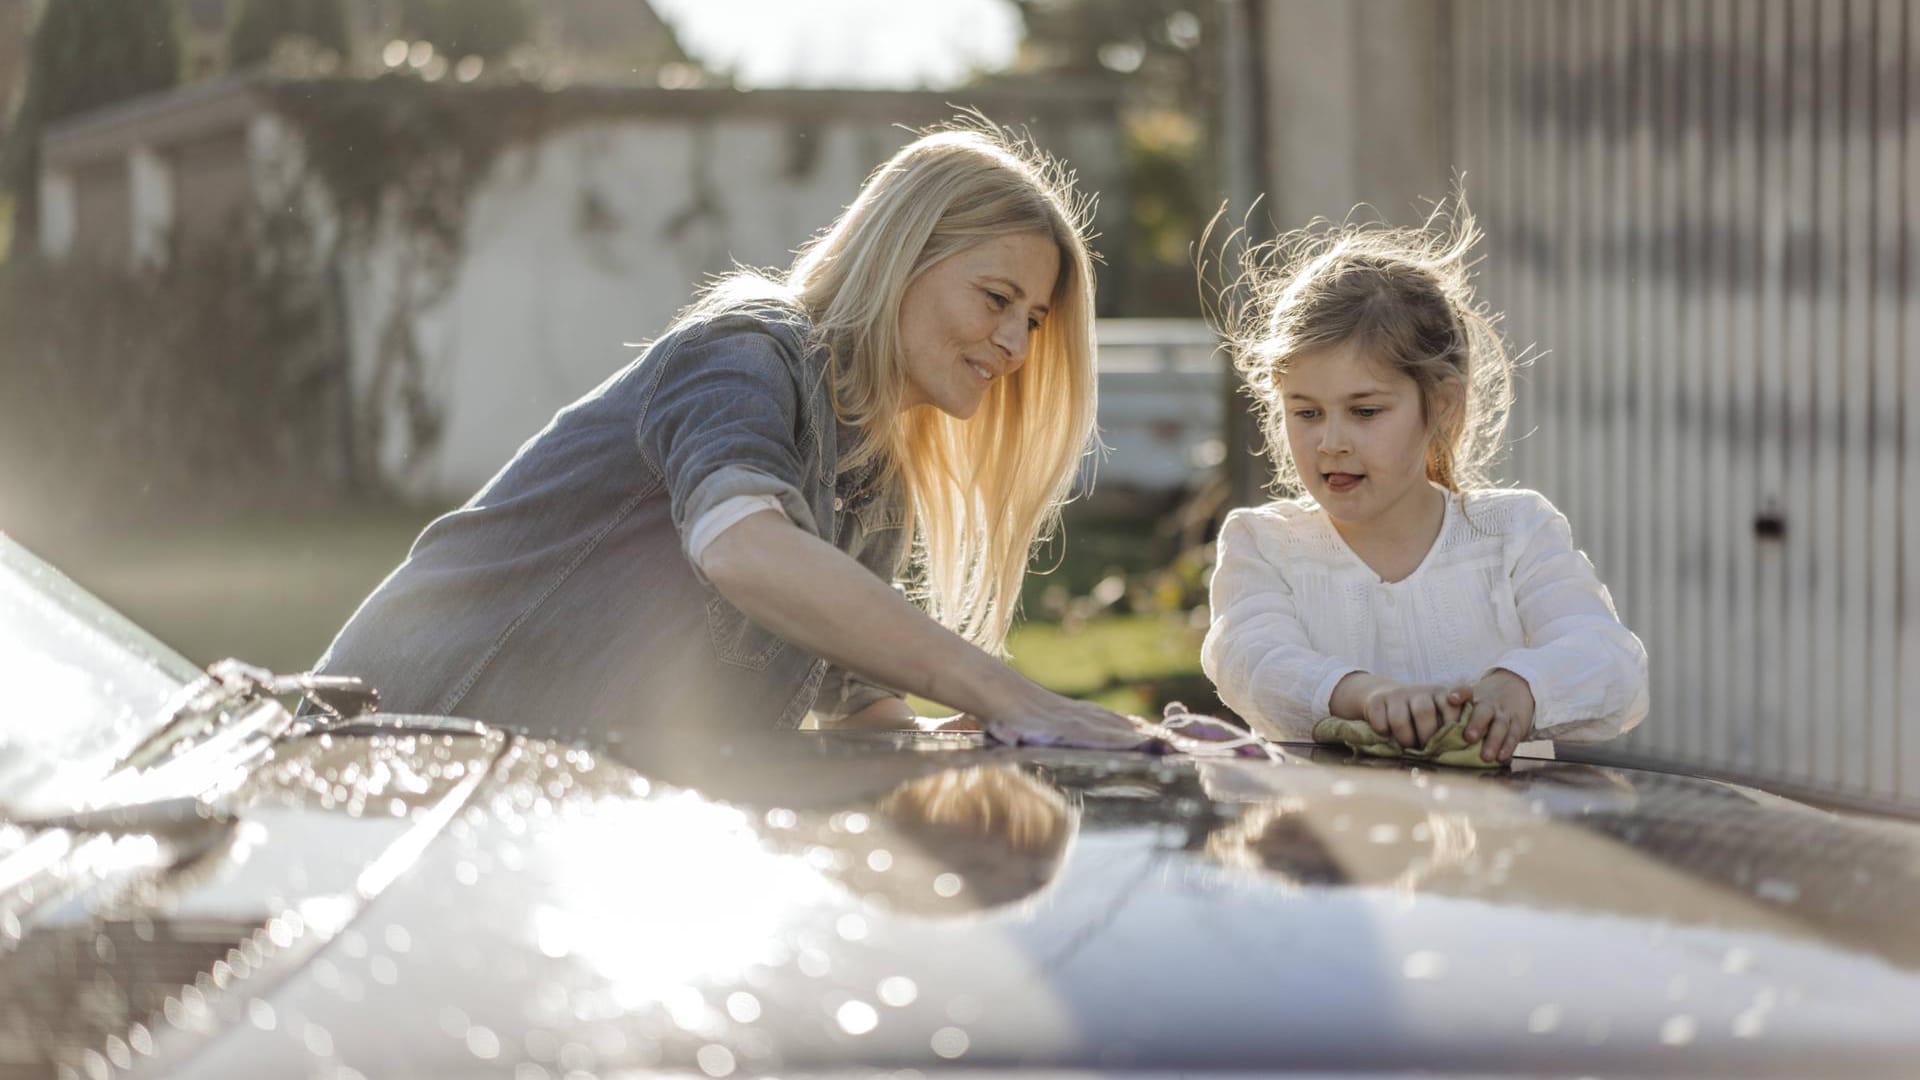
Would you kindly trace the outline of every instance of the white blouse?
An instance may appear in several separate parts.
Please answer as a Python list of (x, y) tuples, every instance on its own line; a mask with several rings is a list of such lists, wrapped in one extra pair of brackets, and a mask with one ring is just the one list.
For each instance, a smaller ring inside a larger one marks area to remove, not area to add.
[[(1488, 488), (1448, 499), (1442, 529), (1422, 563), (1405, 579), (1386, 583), (1348, 547), (1324, 511), (1311, 499), (1286, 500), (1231, 512), (1222, 527), (1211, 591), (1211, 624), (1202, 649), (1202, 665), (1224, 702), (1267, 738), (1308, 741), (1314, 721), (1328, 715), (1331, 694), (1342, 677), (1359, 670), (1410, 683), (1471, 684), (1496, 667), (1525, 678), (1535, 698), (1535, 737), (1597, 742), (1633, 728), (1648, 712), (1648, 666), (1644, 646), (1621, 622), (1590, 561), (1573, 546), (1567, 519), (1536, 491)], [(1549, 742), (1524, 743), (1518, 752), (1550, 757)]]

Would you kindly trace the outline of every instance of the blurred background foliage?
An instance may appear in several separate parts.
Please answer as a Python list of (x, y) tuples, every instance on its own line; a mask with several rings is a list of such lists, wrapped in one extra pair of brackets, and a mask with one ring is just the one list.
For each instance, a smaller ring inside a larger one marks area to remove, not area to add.
[[(12, 63), (0, 48), (0, 230), (0, 461), (0, 525), (201, 663), (232, 653), (278, 668), (304, 667), (440, 506), (405, 505), (380, 488), (371, 468), (318, 453), (344, 415), (335, 285), (322, 270), (332, 260), (294, 220), (236, 221), (221, 245), (173, 253), (160, 265), (133, 269), (49, 263), (36, 257), (40, 136), (54, 123), (177, 85), (262, 69), (281, 77), (365, 81), (369, 95), (339, 94), (323, 107), (286, 93), (281, 103), (312, 147), (310, 168), (345, 209), (339, 243), (349, 244), (391, 200), (406, 206), (429, 254), (456, 258), (466, 179), (482, 174), (500, 139), (433, 108), (433, 95), (407, 91), (444, 76), (543, 83), (555, 77), (648, 80), (662, 86), (725, 85), (731, 76), (685, 54), (668, 26), (642, 51), (598, 54), (591, 27), (570, 39), (553, 31), (549, 10), (524, 0), (20, 0), (0, 16), (28, 22)], [(1205, 0), (1014, 0), (1026, 35), (1007, 69), (977, 73), (976, 83), (1044, 94), (1051, 85), (1096, 80), (1118, 88), (1130, 218), (1125, 236), (1105, 239), (1102, 284), (1124, 316), (1191, 316), (1199, 313), (1189, 246), (1214, 208), (1217, 160), (1216, 5)], [(1070, 507), (1066, 535), (1038, 554), (1013, 648), (1018, 666), (1057, 688), (1144, 712), (1172, 698), (1217, 708), (1196, 667), (1210, 550), (1173, 501), (1095, 501)], [(398, 379), (407, 379), (408, 328), (389, 333)], [(433, 402), (423, 399), (404, 422), (433, 424)], [(414, 311), (438, 300), (430, 289), (415, 298)]]

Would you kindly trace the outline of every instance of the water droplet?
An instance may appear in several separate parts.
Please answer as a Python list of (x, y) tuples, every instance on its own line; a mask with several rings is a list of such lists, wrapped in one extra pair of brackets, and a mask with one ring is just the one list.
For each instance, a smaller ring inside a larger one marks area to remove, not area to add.
[(708, 1030), (713, 1019), (711, 1010), (703, 994), (693, 986), (681, 985), (668, 990), (663, 997), (663, 1002), (676, 1027), (687, 1031), (704, 1032)]
[(463, 860), (456, 864), (454, 873), (457, 881), (463, 885), (471, 886), (477, 883), (478, 877), (478, 869), (472, 861)]
[(885, 1004), (896, 1007), (904, 1007), (911, 1004), (917, 997), (917, 986), (910, 978), (903, 976), (893, 976), (882, 980), (878, 987), (878, 996)]
[(1677, 1046), (1691, 1044), (1697, 1032), (1697, 1023), (1693, 1017), (1682, 1014), (1671, 1017), (1663, 1024), (1661, 1032), (1661, 1042), (1666, 1045)]
[(127, 1040), (130, 1047), (134, 1052), (143, 1055), (151, 1055), (154, 1048), (151, 1033), (144, 1024), (134, 1024), (128, 1031)]
[(893, 857), (886, 849), (875, 849), (867, 856), (867, 863), (870, 869), (876, 872), (886, 872), (893, 866)]
[(709, 1076), (717, 1078), (726, 1077), (732, 1074), (736, 1068), (734, 1056), (728, 1048), (715, 1044), (708, 1044), (701, 1047), (696, 1053), (696, 1060), (701, 1070)]
[(1528, 1029), (1530, 1033), (1541, 1034), (1550, 1033), (1558, 1027), (1561, 1017), (1561, 1010), (1559, 1006), (1550, 1003), (1540, 1005), (1531, 1011), (1528, 1018)]
[(1751, 951), (1742, 947), (1736, 947), (1729, 950), (1723, 960), (1722, 968), (1725, 973), (1738, 975), (1748, 972), (1751, 968), (1754, 957)]
[(454, 1006), (446, 1006), (439, 1010), (438, 1021), (442, 1031), (451, 1038), (462, 1039), (471, 1024), (470, 1019), (464, 1011)]
[(806, 976), (818, 978), (827, 975), (830, 969), (830, 962), (826, 952), (810, 948), (802, 950), (796, 960), (796, 965)]
[(551, 1074), (542, 1066), (536, 1063), (524, 1061), (516, 1065), (513, 1075), (514, 1080), (552, 1080)]
[(483, 1026), (475, 1025), (468, 1029), (465, 1039), (469, 1051), (481, 1060), (492, 1060), (500, 1054), (500, 1040), (492, 1030)]
[(1379, 824), (1368, 828), (1367, 837), (1370, 842), (1378, 844), (1388, 844), (1397, 843), (1400, 838), (1400, 831), (1397, 826), (1390, 824)]
[(1330, 790), (1332, 795), (1342, 797), (1351, 795), (1355, 792), (1356, 788), (1353, 782), (1346, 780), (1339, 780), (1332, 784)]
[(254, 1026), (263, 1031), (271, 1031), (275, 1029), (276, 1023), (276, 1016), (273, 1007), (266, 1001), (255, 997), (248, 1002), (248, 1016), (250, 1021)]
[(388, 948), (393, 952), (403, 954), (409, 951), (411, 943), (411, 936), (404, 927), (397, 924), (391, 924), (385, 929), (384, 939)]
[(1753, 1004), (1735, 1017), (1732, 1026), (1732, 1032), (1735, 1037), (1749, 1039), (1759, 1037), (1763, 1032), (1766, 1019), (1774, 1003), (1775, 998), (1772, 990), (1762, 989), (1755, 997)]
[(373, 957), (369, 964), (369, 974), (373, 981), (382, 985), (391, 986), (397, 984), (398, 970), (397, 965), (391, 958), (384, 956)]
[(869, 827), (870, 821), (866, 813), (850, 812), (845, 815), (841, 825), (848, 834), (863, 834)]
[(933, 1052), (940, 1057), (949, 1060), (956, 1059), (965, 1054), (971, 1042), (965, 1031), (956, 1027), (943, 1027), (934, 1033), (930, 1041)]
[(736, 991), (726, 998), (726, 1011), (737, 1023), (748, 1024), (757, 1021), (761, 1015), (761, 1007), (759, 1001), (753, 994), (743, 991)]
[(794, 811), (781, 808), (775, 808), (766, 811), (764, 818), (769, 827), (776, 829), (792, 829), (797, 823), (797, 816)]
[(962, 878), (958, 874), (947, 872), (937, 876), (933, 883), (934, 890), (940, 897), (950, 898), (957, 895), (961, 891), (963, 884)]
[(1438, 979), (1445, 974), (1446, 960), (1443, 954), (1428, 949), (1411, 953), (1406, 958), (1403, 965), (1403, 974), (1407, 979), (1422, 980)]
[(850, 913), (841, 916), (836, 922), (836, 931), (840, 937), (850, 942), (864, 940), (868, 933), (868, 925), (866, 920), (858, 914)]
[(836, 1012), (836, 1020), (842, 1030), (851, 1035), (862, 1035), (872, 1031), (878, 1024), (878, 1013), (872, 1006), (862, 1001), (853, 1000), (845, 1003)]
[(115, 1066), (122, 1069), (130, 1068), (132, 1059), (126, 1043), (117, 1035), (109, 1035), (105, 1041), (105, 1053), (110, 1062)]
[(304, 1028), (303, 1041), (309, 1052), (317, 1057), (332, 1057), (334, 1050), (334, 1045), (331, 1035), (327, 1030), (309, 1021)]

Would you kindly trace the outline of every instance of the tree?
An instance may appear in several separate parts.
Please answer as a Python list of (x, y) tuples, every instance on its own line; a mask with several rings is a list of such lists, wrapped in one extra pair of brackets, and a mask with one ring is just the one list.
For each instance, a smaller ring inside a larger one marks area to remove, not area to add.
[(172, 4), (153, 2), (128, 3), (123, 0), (58, 0), (47, 5), (29, 46), (26, 88), (17, 120), (0, 149), (0, 184), (15, 195), (15, 232), (29, 237), (37, 231), (40, 142), (44, 129), (56, 122), (106, 105), (177, 85), (179, 74), (179, 49)]
[(342, 0), (245, 0), (228, 38), (228, 68), (235, 70), (263, 63), (271, 57), (275, 44), (285, 38), (303, 38), (344, 58), (351, 55), (351, 36)]
[(1127, 234), (1107, 276), (1118, 287), (1117, 309), (1136, 315), (1197, 315), (1199, 302), (1187, 249), (1204, 228), (1215, 207), (1217, 165), (1211, 152), (1218, 127), (1217, 0), (1015, 0), (1027, 31), (1013, 74), (1018, 78), (1111, 80), (1120, 86), (1123, 147), (1127, 157)]
[(531, 20), (522, 0), (402, 0), (398, 8), (401, 34), (410, 40), (430, 42), (440, 54), (452, 58), (476, 55), (488, 61), (498, 60), (516, 46), (528, 41), (532, 30)]

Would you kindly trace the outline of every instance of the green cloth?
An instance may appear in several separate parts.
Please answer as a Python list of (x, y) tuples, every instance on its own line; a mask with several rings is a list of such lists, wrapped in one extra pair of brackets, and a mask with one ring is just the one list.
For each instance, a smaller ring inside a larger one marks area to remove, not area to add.
[(1480, 742), (1469, 743), (1465, 736), (1465, 729), (1471, 717), (1472, 707), (1470, 702), (1463, 708), (1458, 720), (1440, 727), (1422, 747), (1403, 748), (1390, 737), (1378, 734), (1364, 721), (1326, 717), (1315, 723), (1312, 734), (1317, 743), (1344, 745), (1361, 754), (1379, 757), (1396, 757), (1449, 766), (1487, 769), (1500, 767), (1503, 762), (1482, 760)]

